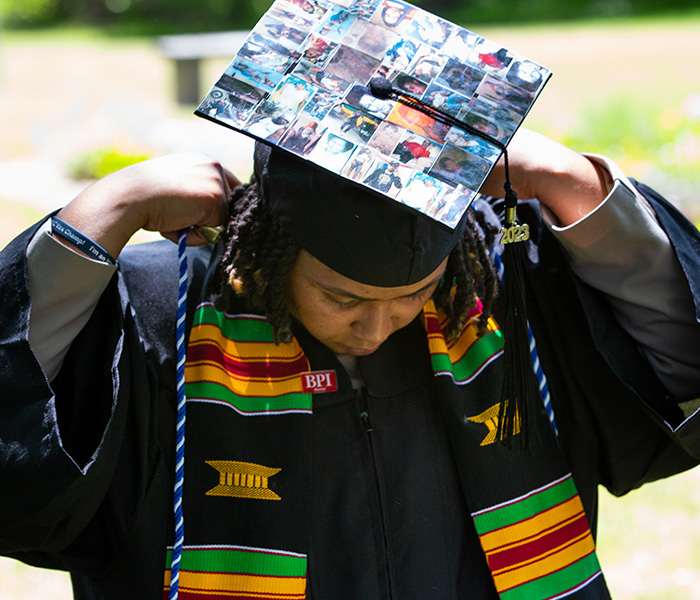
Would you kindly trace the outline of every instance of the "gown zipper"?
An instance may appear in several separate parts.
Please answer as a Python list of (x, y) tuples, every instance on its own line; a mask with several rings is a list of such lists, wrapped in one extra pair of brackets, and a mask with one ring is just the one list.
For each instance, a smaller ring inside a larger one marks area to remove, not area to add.
[(387, 537), (387, 532), (383, 498), (380, 483), (379, 473), (375, 448), (373, 438), (373, 433), (374, 429), (372, 423), (369, 408), (369, 404), (365, 388), (360, 393), (360, 415), (367, 437), (370, 452), (372, 472), (374, 476), (374, 480), (379, 511), (381, 534), (383, 543), (384, 557), (384, 566), (387, 585), (388, 600), (394, 598), (393, 588), (389, 564), (389, 545)]

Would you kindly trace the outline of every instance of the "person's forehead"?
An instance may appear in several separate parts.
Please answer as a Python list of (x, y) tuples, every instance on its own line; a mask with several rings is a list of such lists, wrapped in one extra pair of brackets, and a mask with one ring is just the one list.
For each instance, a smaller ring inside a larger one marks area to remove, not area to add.
[(364, 284), (348, 278), (328, 267), (308, 252), (301, 249), (293, 272), (298, 276), (302, 277), (311, 283), (327, 291), (344, 295), (363, 298), (369, 300), (388, 300), (408, 296), (426, 288), (439, 281), (443, 274), (447, 263), (447, 258), (439, 265), (437, 269), (422, 280), (411, 285), (391, 287), (381, 287)]

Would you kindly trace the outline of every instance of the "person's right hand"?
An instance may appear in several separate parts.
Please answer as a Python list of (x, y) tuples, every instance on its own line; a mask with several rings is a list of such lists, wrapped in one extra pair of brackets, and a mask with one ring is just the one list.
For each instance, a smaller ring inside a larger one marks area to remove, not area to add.
[[(174, 241), (179, 230), (197, 225), (216, 226), (224, 223), (227, 215), (227, 201), (231, 190), (241, 183), (232, 173), (217, 162), (202, 154), (176, 154), (142, 162), (113, 173), (91, 185), (58, 213), (60, 218), (100, 245), (115, 258), (134, 233), (140, 229), (160, 232), (165, 237)], [(188, 245), (200, 245), (206, 243), (194, 230), (188, 233)]]

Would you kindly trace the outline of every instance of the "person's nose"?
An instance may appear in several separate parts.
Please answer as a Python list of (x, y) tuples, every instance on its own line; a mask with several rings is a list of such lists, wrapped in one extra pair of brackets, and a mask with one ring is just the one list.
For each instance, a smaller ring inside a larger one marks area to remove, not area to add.
[(369, 346), (377, 346), (384, 342), (393, 331), (393, 322), (389, 303), (379, 302), (367, 302), (362, 307), (361, 312), (352, 325), (353, 333), (365, 342)]

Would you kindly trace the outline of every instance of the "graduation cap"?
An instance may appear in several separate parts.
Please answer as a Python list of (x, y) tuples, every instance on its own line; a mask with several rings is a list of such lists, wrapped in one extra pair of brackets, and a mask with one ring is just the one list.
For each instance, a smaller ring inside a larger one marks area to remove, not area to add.
[(549, 70), (496, 43), (408, 3), (396, 0), (276, 0), (252, 30), (232, 61), (198, 107), (195, 113), (288, 153), (425, 216), (448, 229), (457, 229), (468, 207), (549, 78)]

